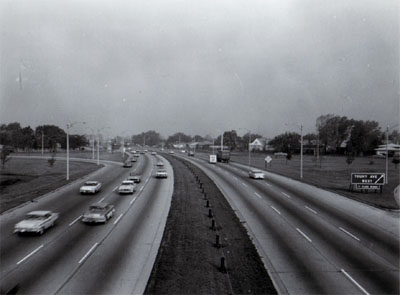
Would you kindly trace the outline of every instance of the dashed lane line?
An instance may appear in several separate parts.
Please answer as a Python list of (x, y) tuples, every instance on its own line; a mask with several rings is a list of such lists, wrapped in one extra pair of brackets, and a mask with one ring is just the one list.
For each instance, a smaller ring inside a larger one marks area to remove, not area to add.
[(103, 201), (105, 201), (103, 200), (107, 197), (104, 197), (97, 202), (100, 203)]
[(98, 245), (97, 241), (91, 248), (81, 259), (78, 263), (81, 264), (94, 250)]
[(369, 295), (369, 293), (354, 279), (343, 269), (341, 269), (341, 272), (353, 283), (366, 295)]
[(317, 211), (316, 211), (313, 209), (307, 206), (305, 206), (305, 208), (315, 214), (318, 214)]
[(78, 217), (69, 224), (69, 226), (71, 226), (75, 223), (82, 218), (82, 215), (81, 215)]
[(256, 192), (253, 193), (260, 199), (262, 199), (262, 196), (260, 195)]
[(360, 240), (359, 238), (348, 231), (341, 227), (339, 227), (339, 229), (354, 239), (358, 241), (360, 241)]
[(277, 214), (281, 215), (280, 211), (275, 208), (276, 207), (271, 206), (271, 207)]
[(118, 223), (123, 216), (123, 213), (121, 213), (118, 218), (114, 221), (114, 225)]
[(248, 187), (248, 185), (246, 185), (246, 184), (242, 182), (242, 185), (246, 187)]
[(290, 196), (284, 192), (281, 192), (284, 196), (290, 199), (292, 197)]
[(311, 243), (312, 243), (312, 240), (304, 233), (298, 228), (295, 229), (306, 239)]
[(29, 254), (19, 261), (18, 260), (17, 265), (21, 264), (24, 261), (33, 255), (37, 252), (43, 247), (45, 246), (43, 244), (34, 250)]

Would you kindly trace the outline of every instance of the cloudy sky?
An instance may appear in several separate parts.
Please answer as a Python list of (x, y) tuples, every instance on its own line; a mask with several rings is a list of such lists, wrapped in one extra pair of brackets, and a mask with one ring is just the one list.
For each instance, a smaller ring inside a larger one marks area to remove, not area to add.
[(241, 135), (249, 130), (271, 137), (286, 131), (296, 131), (301, 123), (307, 132), (314, 132), (316, 118), (320, 115), (331, 113), (361, 120), (376, 120), (384, 127), (398, 123), (399, 117), (399, 0), (262, 0), (217, 1), (213, 0), (108, 0), (0, 0), (0, 123), (20, 122), (22, 126), (35, 127), (42, 124), (54, 124), (62, 127), (71, 122), (86, 121), (87, 125), (74, 127), (75, 133), (90, 133), (89, 126), (93, 129), (107, 127), (108, 135), (140, 133), (149, 130), (156, 130), (164, 136), (180, 131), (190, 134), (217, 135), (223, 130), (237, 130)]

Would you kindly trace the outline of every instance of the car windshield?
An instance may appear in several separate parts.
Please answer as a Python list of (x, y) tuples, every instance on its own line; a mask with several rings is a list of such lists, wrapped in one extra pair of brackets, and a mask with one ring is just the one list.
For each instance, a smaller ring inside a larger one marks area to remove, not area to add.
[(42, 220), (46, 219), (46, 216), (41, 215), (37, 215), (31, 214), (32, 215), (28, 215), (27, 214), (26, 219), (31, 220)]
[(90, 209), (91, 212), (102, 212), (106, 210), (106, 208), (104, 207), (95, 206), (91, 206)]
[(98, 184), (95, 182), (86, 182), (85, 185), (88, 186), (95, 186)]
[(134, 183), (131, 181), (124, 181), (123, 180), (122, 185), (131, 185)]

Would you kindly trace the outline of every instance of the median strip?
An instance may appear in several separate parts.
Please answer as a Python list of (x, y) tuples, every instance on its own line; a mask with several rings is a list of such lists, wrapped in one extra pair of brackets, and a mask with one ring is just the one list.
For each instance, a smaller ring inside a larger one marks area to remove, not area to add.
[(78, 263), (81, 264), (91, 253), (92, 252), (93, 252), (96, 247), (97, 247), (98, 243), (95, 243), (91, 248), (81, 259)]
[(21, 264), (24, 261), (33, 255), (43, 247), (45, 246), (43, 244), (34, 250), (29, 254), (19, 261), (18, 260), (17, 265)]

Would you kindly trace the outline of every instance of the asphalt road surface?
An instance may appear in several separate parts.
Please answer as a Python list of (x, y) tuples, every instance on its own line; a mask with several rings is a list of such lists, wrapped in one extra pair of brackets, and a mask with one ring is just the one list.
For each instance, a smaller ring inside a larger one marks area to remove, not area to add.
[[(0, 216), (1, 226), (1, 246), (0, 250), (1, 266), (1, 283), (2, 291), (18, 286), (18, 293), (33, 294), (110, 294), (143, 293), (158, 250), (169, 209), (173, 188), (173, 178), (172, 167), (164, 160), (169, 176), (166, 180), (154, 178), (156, 164), (162, 157), (145, 154), (140, 156), (138, 161), (129, 170), (118, 163), (108, 163), (105, 167), (86, 177), (45, 196), (37, 201), (4, 213)], [(16, 223), (24, 218), (25, 214), (34, 210), (49, 210), (60, 213), (56, 226), (48, 230), (42, 236), (13, 234), (13, 228)], [(90, 204), (103, 201), (115, 205), (116, 211), (113, 217), (104, 225), (88, 225), (81, 222), (81, 217)], [(120, 183), (132, 171), (142, 175), (142, 180), (137, 187), (137, 191), (131, 195), (119, 195), (116, 190)], [(95, 195), (80, 195), (79, 188), (87, 180), (99, 180), (103, 185), (101, 191)]]
[(335, 194), (279, 176), (267, 173), (265, 180), (255, 180), (248, 177), (248, 166), (232, 163), (208, 164), (207, 155), (196, 154), (196, 158), (180, 154), (175, 155), (184, 157), (204, 170), (215, 182), (228, 199), (231, 205), (246, 225), (280, 294), (395, 294), (399, 294), (399, 223), (398, 213), (386, 212)]

